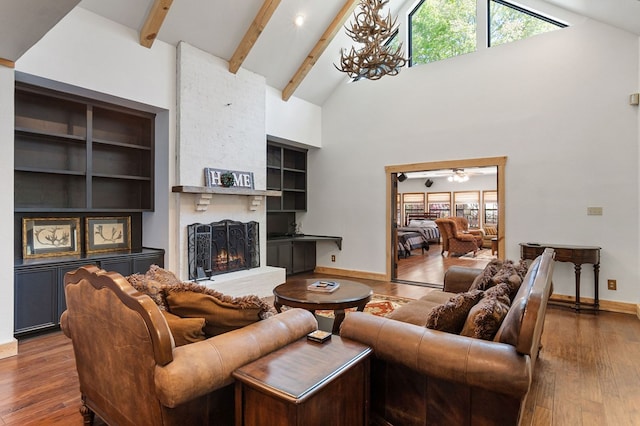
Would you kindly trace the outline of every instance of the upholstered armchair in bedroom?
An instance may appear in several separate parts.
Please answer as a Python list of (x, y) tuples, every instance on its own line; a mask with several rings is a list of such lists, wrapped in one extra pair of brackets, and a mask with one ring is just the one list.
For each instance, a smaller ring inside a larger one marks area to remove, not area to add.
[(458, 230), (464, 233), (468, 233), (474, 236), (476, 240), (478, 247), (482, 247), (483, 238), (484, 234), (484, 231), (480, 229), (469, 229), (469, 223), (467, 219), (463, 217), (454, 216), (449, 218), (456, 222)]
[(463, 255), (470, 252), (476, 253), (481, 243), (482, 239), (478, 242), (477, 236), (469, 233), (465, 233), (459, 230), (455, 221), (450, 218), (440, 218), (435, 221), (441, 233), (443, 240), (443, 246), (442, 253), (447, 252), (447, 256), (451, 256), (452, 253), (455, 254)]

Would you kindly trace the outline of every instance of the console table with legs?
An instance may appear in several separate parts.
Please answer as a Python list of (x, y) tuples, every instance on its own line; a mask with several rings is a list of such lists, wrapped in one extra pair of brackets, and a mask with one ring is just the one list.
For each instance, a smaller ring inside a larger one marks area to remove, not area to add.
[[(540, 243), (520, 243), (522, 260), (532, 260), (544, 252), (544, 248), (552, 248), (555, 252), (555, 260), (561, 262), (569, 262), (574, 264), (575, 276), (575, 303), (571, 305), (579, 312), (582, 309), (589, 309), (597, 312), (599, 309), (599, 281), (600, 253), (601, 247), (593, 246), (565, 245)], [(593, 264), (594, 274), (594, 303), (590, 304), (582, 303), (580, 296), (580, 280), (582, 264)]]

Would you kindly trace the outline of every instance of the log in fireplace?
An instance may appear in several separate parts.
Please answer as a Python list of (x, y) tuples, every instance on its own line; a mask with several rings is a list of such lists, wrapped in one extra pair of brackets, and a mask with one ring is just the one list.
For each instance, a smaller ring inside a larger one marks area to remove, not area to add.
[(225, 220), (208, 224), (192, 224), (187, 226), (188, 236), (188, 247), (189, 279), (205, 279), (213, 275), (254, 268), (260, 266), (258, 222), (253, 221), (244, 223), (230, 220)]

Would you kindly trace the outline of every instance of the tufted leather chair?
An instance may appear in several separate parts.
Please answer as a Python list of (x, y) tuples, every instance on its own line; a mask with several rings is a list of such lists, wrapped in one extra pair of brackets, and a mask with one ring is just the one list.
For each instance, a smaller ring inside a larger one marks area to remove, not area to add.
[(61, 325), (65, 334), (72, 339), (83, 404), (81, 410), (86, 424), (91, 424), (96, 413), (109, 425), (225, 425), (234, 423), (234, 396), (231, 373), (237, 368), (302, 337), (317, 328), (317, 323), (312, 314), (304, 310), (294, 309), (239, 329), (198, 342), (176, 347), (167, 323), (158, 307), (149, 297), (138, 292), (119, 274), (102, 270), (94, 266), (86, 266), (65, 275), (65, 291), (67, 307), (61, 318)]

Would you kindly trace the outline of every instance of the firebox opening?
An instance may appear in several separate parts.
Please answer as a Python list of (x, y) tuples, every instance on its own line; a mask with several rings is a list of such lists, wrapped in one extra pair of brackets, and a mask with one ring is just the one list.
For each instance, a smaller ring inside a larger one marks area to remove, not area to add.
[(196, 280), (234, 271), (250, 269), (260, 266), (258, 222), (253, 221), (245, 223), (231, 220), (224, 220), (207, 224), (196, 224), (188, 225), (188, 245), (189, 279)]

